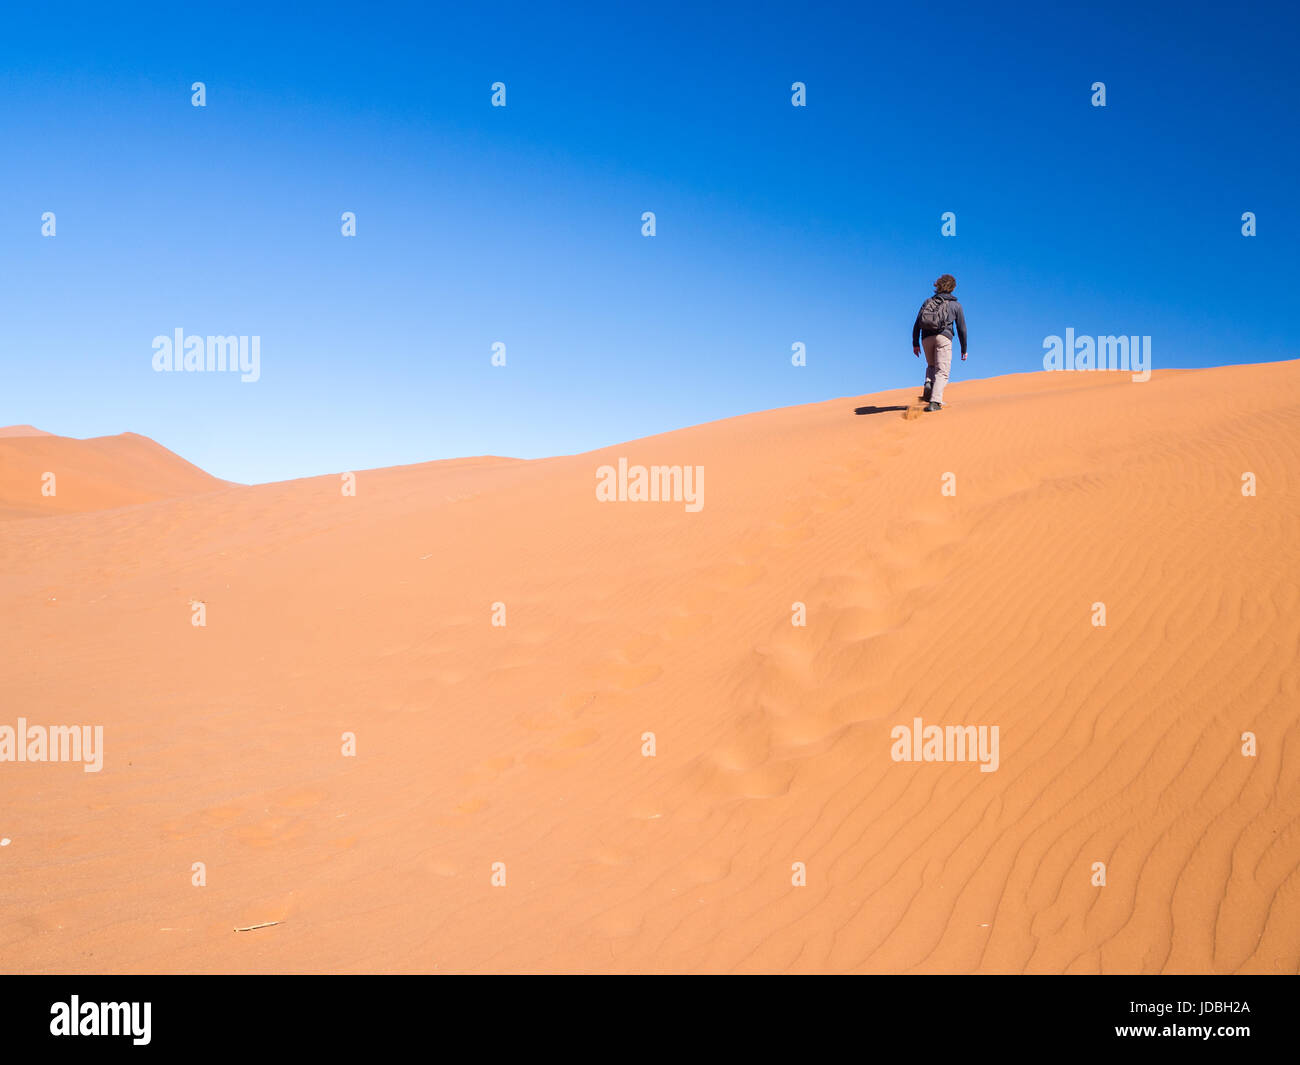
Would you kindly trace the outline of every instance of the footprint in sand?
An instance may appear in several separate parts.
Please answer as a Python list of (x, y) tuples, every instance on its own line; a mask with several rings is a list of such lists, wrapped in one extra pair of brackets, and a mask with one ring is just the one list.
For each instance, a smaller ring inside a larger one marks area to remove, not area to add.
[(703, 570), (700, 575), (705, 581), (727, 589), (737, 589), (751, 586), (761, 579), (765, 573), (765, 569), (760, 565), (739, 561), (713, 566)]
[(843, 607), (830, 612), (828, 638), (835, 643), (854, 643), (864, 641), (905, 624), (910, 612), (898, 606), (885, 606), (865, 607)]
[(596, 933), (606, 938), (622, 938), (636, 935), (642, 928), (646, 913), (646, 906), (642, 901), (625, 903), (597, 915), (591, 920), (591, 926)]
[(585, 747), (590, 745), (598, 740), (601, 732), (593, 728), (582, 728), (569, 733), (559, 739), (556, 743), (556, 747), (560, 749), (569, 749)]
[(469, 790), (490, 783), (519, 764), (519, 757), (513, 754), (507, 754), (486, 759), (482, 762), (466, 771), (458, 778), (457, 785), (461, 790)]
[(292, 809), (299, 809), (318, 805), (329, 797), (329, 792), (318, 788), (306, 788), (291, 791), (274, 797), (274, 804)]
[(632, 862), (632, 853), (625, 849), (609, 845), (602, 845), (594, 848), (590, 855), (590, 860), (596, 864), (605, 866), (616, 867), (624, 866)]
[(693, 884), (704, 884), (717, 882), (726, 878), (731, 872), (731, 862), (725, 859), (709, 858), (697, 858), (689, 861), (681, 868), (683, 873)]
[(597, 667), (594, 671), (597, 679), (607, 688), (622, 691), (632, 690), (649, 684), (663, 674), (663, 667), (653, 664), (631, 665), (622, 665), (615, 663), (608, 663)]
[(245, 808), (235, 804), (215, 806), (200, 811), (199, 817), (206, 826), (223, 826), (231, 823), (240, 817), (243, 813)]
[(630, 664), (639, 662), (661, 647), (664, 642), (663, 638), (655, 634), (642, 632), (634, 635), (621, 643), (612, 653), (612, 657), (621, 664)]
[(524, 756), (524, 764), (533, 769), (556, 770), (569, 770), (579, 765), (589, 756), (583, 748), (572, 748), (567, 750), (559, 751), (547, 749), (530, 752)]
[(659, 628), (658, 633), (663, 639), (670, 641), (692, 636), (706, 628), (712, 622), (712, 615), (705, 613), (682, 613), (673, 616)]
[(306, 834), (310, 823), (304, 819), (286, 816), (273, 816), (258, 821), (252, 824), (240, 826), (234, 830), (234, 837), (245, 845), (259, 849), (277, 848), (299, 839)]
[(737, 722), (732, 734), (717, 747), (713, 754), (714, 765), (728, 772), (746, 771), (762, 764), (771, 756), (771, 740), (772, 736), (771, 715), (764, 710), (756, 709), (748, 712)]
[(854, 497), (841, 495), (827, 495), (816, 498), (809, 507), (814, 514), (822, 514), (835, 513), (845, 509), (852, 505), (855, 501)]
[(772, 798), (787, 794), (796, 769), (793, 764), (768, 760), (751, 768), (740, 770), (726, 769), (712, 754), (698, 759), (684, 771), (690, 783), (690, 800), (696, 802), (709, 795), (724, 798)]
[(527, 730), (535, 732), (551, 731), (571, 725), (576, 718), (575, 712), (557, 708), (524, 711), (514, 716), (514, 721)]
[(736, 782), (736, 792), (747, 798), (775, 798), (788, 793), (796, 772), (795, 766), (788, 763), (769, 763), (740, 774)]
[(815, 536), (815, 530), (806, 525), (798, 525), (786, 526), (776, 525), (769, 528), (767, 539), (769, 546), (780, 547), (787, 546), (803, 542)]

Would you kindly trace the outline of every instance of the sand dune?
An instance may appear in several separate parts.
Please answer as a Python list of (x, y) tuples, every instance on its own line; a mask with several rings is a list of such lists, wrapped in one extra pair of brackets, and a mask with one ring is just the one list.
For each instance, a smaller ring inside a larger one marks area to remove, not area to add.
[(27, 425), (0, 428), (0, 519), (43, 516), (104, 509), (213, 491), (228, 486), (148, 438), (132, 433), (81, 440), (53, 435)]
[[(0, 684), (8, 723), (104, 725), (103, 771), (64, 764), (0, 764), (0, 961), (4, 971), (1165, 972), (1296, 972), (1300, 967), (1300, 362), (1159, 373), (1142, 385), (1117, 374), (1036, 374), (954, 384), (947, 411), (905, 420), (911, 389), (745, 416), (564, 458), (423, 465), (358, 473), (354, 498), (333, 477), (209, 491), (140, 438), (21, 438), (0, 443), (3, 506), (39, 510), (28, 479), (55, 456), (79, 472), (77, 513), (0, 522)], [(597, 467), (618, 462), (704, 466), (704, 504), (596, 501)], [(999, 728), (999, 763), (894, 761), (891, 730), (915, 721)]]
[(30, 425), (23, 424), (3, 427), (0, 427), (0, 438), (13, 437), (42, 436), (49, 436), (54, 435)]

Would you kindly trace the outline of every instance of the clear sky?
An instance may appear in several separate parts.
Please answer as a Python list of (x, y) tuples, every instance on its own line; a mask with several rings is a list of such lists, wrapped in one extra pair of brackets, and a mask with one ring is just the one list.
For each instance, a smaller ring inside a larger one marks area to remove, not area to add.
[[(971, 361), (954, 366), (953, 401), (964, 378), (1041, 369), (1046, 335), (1150, 334), (1156, 369), (1295, 358), (1296, 287), (1286, 282), (1297, 242), (1297, 7), (1293, 4), (809, 4), (307, 4), (282, 14), (277, 4), (5, 5), (0, 26), (0, 419), (75, 437), (139, 431), (217, 475), (246, 483), (483, 453), (529, 457), (579, 451), (736, 414), (920, 383), (909, 328), (936, 275), (953, 272), (968, 320)], [(259, 335), (262, 378), (152, 370), (154, 336)], [(342, 212), (356, 212), (357, 236), (341, 236)], [(793, 82), (807, 84), (807, 107), (791, 106)], [(192, 82), (206, 83), (206, 107), (191, 106)], [(1258, 236), (1241, 235), (1244, 211), (1256, 212)], [(1091, 106), (1093, 82), (1105, 82), (1107, 107)], [(657, 235), (642, 236), (642, 212), (656, 212)], [(955, 212), (957, 236), (941, 236), (943, 212)], [(42, 213), (55, 212), (56, 236), (41, 236)], [(806, 344), (807, 366), (791, 366), (793, 343)], [(491, 366), (493, 343), (506, 344), (506, 367)], [(506, 84), (506, 107), (490, 106), (496, 81)]]

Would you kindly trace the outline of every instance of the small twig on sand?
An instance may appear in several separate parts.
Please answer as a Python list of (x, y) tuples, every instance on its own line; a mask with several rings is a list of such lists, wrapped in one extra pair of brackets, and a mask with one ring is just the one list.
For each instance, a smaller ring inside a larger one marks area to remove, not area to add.
[(249, 931), (277, 925), (282, 922), (277, 921), (270, 921), (243, 927), (236, 927), (233, 931), (240, 932)]

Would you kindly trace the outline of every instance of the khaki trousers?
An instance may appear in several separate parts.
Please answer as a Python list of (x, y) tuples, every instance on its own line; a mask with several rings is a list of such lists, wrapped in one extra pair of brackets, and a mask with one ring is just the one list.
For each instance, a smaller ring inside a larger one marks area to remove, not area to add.
[(944, 389), (949, 380), (952, 356), (952, 341), (949, 336), (941, 334), (923, 338), (923, 345), (927, 366), (926, 383), (930, 390), (932, 402), (941, 403)]

